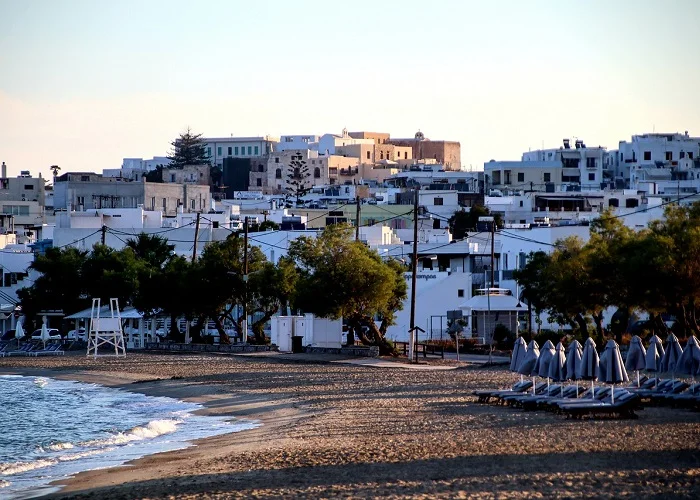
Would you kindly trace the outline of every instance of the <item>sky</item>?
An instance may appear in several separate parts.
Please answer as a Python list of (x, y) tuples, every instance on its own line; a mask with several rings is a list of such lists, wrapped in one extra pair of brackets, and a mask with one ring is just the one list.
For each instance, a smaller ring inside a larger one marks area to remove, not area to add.
[(24, 170), (50, 177), (50, 165), (58, 164), (63, 172), (119, 168), (123, 157), (149, 157), (167, 154), (170, 142), (188, 127), (209, 137), (340, 133), (341, 129), (388, 132), (394, 137), (411, 137), (420, 129), (428, 138), (460, 141), (463, 168), (481, 169), (489, 159), (516, 160), (528, 149), (559, 146), (563, 137), (582, 138), (588, 146), (602, 145), (612, 149), (632, 135), (647, 132), (687, 132), (700, 137), (700, 4), (697, 0), (535, 1), (397, 0), (332, 2), (311, 0), (199, 0), (0, 0), (0, 161), (6, 161), (10, 177)]

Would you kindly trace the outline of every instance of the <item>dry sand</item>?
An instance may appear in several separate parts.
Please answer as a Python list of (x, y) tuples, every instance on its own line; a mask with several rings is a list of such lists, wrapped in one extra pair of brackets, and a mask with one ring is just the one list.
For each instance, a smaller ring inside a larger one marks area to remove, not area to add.
[(647, 407), (637, 420), (570, 421), (560, 416), (477, 404), (470, 394), (473, 389), (504, 387), (516, 379), (503, 369), (471, 367), (448, 371), (409, 371), (323, 363), (299, 363), (255, 357), (204, 355), (132, 354), (124, 360), (103, 358), (96, 361), (75, 354), (64, 358), (0, 358), (0, 372), (30, 373), (95, 382), (149, 394), (175, 397), (205, 404), (205, 413), (257, 419), (265, 424), (257, 429), (203, 440), (187, 450), (149, 456), (121, 468), (81, 473), (67, 482), (56, 498), (188, 498), (411, 497), (415, 498), (648, 497), (700, 498), (700, 412)]

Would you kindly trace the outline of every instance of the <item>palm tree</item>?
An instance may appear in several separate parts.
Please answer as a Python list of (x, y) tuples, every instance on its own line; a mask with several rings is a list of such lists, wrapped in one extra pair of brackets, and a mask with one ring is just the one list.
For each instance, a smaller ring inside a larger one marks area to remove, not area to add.
[(55, 186), (56, 179), (58, 175), (58, 172), (62, 169), (57, 165), (52, 165), (50, 168), (50, 169), (53, 173), (53, 182)]

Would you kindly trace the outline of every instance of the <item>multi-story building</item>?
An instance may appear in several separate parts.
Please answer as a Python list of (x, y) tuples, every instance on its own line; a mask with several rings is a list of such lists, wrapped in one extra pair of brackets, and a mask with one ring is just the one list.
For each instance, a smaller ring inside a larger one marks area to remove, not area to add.
[[(280, 194), (288, 192), (291, 188), (289, 182), (290, 176), (296, 174), (304, 187), (309, 188), (315, 185), (325, 185), (330, 184), (329, 175), (329, 163), (337, 168), (337, 160), (343, 157), (321, 157), (317, 151), (308, 149), (278, 151), (269, 155), (256, 164), (253, 164), (249, 176), (249, 189), (253, 191), (261, 191), (266, 194)], [(356, 164), (356, 159), (346, 159), (352, 164)]]
[(417, 160), (432, 159), (444, 166), (446, 170), (461, 170), (461, 148), (460, 143), (456, 141), (434, 140), (427, 139), (423, 133), (419, 131), (415, 134), (414, 138), (402, 138), (394, 139), (388, 138), (384, 143), (400, 146), (412, 147), (412, 157)]
[(277, 138), (267, 137), (235, 137), (213, 138), (204, 138), (206, 152), (213, 166), (222, 166), (224, 158), (248, 158), (266, 156), (273, 152), (278, 142)]
[(7, 227), (11, 226), (19, 235), (23, 235), (37, 225), (41, 225), (44, 221), (45, 191), (45, 180), (40, 175), (36, 178), (32, 177), (29, 171), (22, 171), (18, 177), (12, 178), (7, 177), (7, 165), (3, 162), (1, 167), (0, 188), (0, 213), (12, 219), (11, 223), (0, 225), (0, 231), (7, 231)]
[(82, 207), (83, 210), (106, 208), (134, 208), (143, 207), (148, 210), (162, 210), (164, 216), (173, 216), (177, 214), (178, 207), (182, 207), (185, 212), (208, 211), (211, 205), (211, 198), (209, 186), (189, 183), (163, 183), (137, 182), (120, 178), (104, 177), (96, 173), (82, 172), (68, 173), (58, 176), (54, 188), (54, 202), (56, 210)]
[(331, 134), (325, 134), (318, 139), (318, 150), (319, 154), (328, 156), (336, 154), (336, 148), (353, 145), (363, 144), (370, 145), (375, 144), (375, 139), (367, 138), (359, 138), (353, 137), (348, 133), (347, 129), (343, 129), (341, 135)]
[(284, 135), (280, 137), (280, 141), (275, 146), (275, 152), (279, 152), (288, 150), (309, 149), (318, 151), (318, 142), (320, 137), (316, 135)]

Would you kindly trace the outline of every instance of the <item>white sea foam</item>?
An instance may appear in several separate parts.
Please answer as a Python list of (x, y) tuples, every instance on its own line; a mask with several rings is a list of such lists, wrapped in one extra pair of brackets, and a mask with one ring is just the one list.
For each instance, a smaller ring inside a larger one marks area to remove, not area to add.
[(41, 377), (37, 377), (34, 381), (35, 385), (42, 388), (46, 386), (49, 382), (47, 378)]
[(0, 488), (3, 488), (8, 486), (12, 483), (8, 482), (10, 481), (0, 480)]
[(55, 451), (60, 451), (74, 448), (73, 444), (69, 442), (66, 442), (62, 443), (58, 443), (52, 444), (47, 447), (48, 450)]
[(116, 434), (108, 438), (100, 440), (93, 440), (80, 443), (80, 446), (86, 447), (107, 446), (119, 445), (128, 443), (134, 441), (154, 438), (164, 434), (174, 433), (177, 429), (177, 425), (182, 421), (170, 420), (155, 420), (150, 422), (145, 426), (138, 426), (126, 432)]
[(5, 475), (5, 476), (17, 474), (46, 467), (57, 464), (59, 462), (54, 459), (40, 459), (40, 460), (25, 462), (20, 462), (0, 463), (0, 475)]
[(100, 448), (102, 449), (92, 450), (58, 456), (58, 460), (62, 462), (72, 461), (100, 454), (109, 452), (114, 450), (116, 448)]

